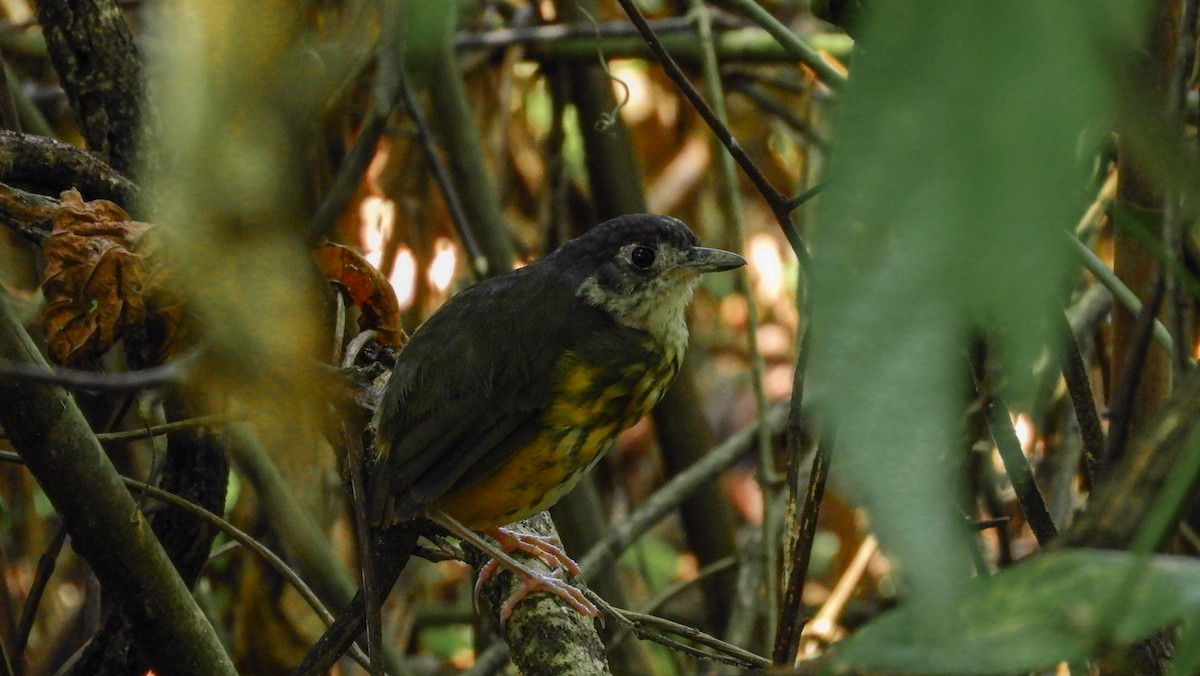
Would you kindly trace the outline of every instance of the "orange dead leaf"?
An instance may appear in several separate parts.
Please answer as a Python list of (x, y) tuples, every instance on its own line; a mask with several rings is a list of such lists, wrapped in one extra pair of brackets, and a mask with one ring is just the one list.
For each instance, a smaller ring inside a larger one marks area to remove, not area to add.
[(73, 189), (62, 194), (60, 206), (54, 214), (52, 232), (42, 247), (47, 263), (43, 288), (46, 304), (42, 314), (43, 327), (47, 336), (49, 356), (57, 363), (87, 364), (107, 352), (126, 328), (142, 323), (147, 315), (143, 296), (148, 270), (144, 257), (132, 250), (150, 225), (134, 221), (116, 204), (103, 200), (84, 202), (79, 193)]
[(399, 349), (406, 339), (400, 325), (400, 310), (394, 291), (385, 277), (361, 255), (346, 247), (331, 243), (324, 243), (315, 251), (318, 264), (327, 278), (338, 283), (346, 289), (351, 302), (361, 311), (360, 329), (375, 329), (380, 335), (381, 342)]

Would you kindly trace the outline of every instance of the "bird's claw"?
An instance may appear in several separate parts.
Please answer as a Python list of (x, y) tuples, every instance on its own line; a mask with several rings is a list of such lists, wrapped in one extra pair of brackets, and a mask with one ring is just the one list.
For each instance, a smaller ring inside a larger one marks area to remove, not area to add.
[[(525, 566), (513, 571), (522, 581), (520, 586), (502, 605), (499, 613), (502, 630), (516, 605), (527, 596), (540, 591), (556, 595), (584, 616), (595, 617), (599, 615), (599, 610), (582, 592), (567, 581), (566, 576), (579, 576), (581, 571), (577, 563), (572, 560), (553, 537), (517, 532), (506, 529), (496, 529), (487, 533), (499, 542), (503, 552), (508, 553), (519, 550), (535, 556), (552, 569), (550, 574), (540, 573)], [(481, 568), (474, 590), (474, 602), (478, 608), (483, 585), (495, 574), (501, 563), (494, 557)]]

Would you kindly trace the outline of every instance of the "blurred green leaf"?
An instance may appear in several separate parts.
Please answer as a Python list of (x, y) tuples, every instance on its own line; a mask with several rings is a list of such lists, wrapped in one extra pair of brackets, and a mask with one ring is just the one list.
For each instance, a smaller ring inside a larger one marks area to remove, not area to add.
[(428, 86), (427, 76), (433, 69), (433, 64), (436, 60), (445, 58), (444, 53), (452, 43), (452, 37), (458, 21), (459, 3), (455, 0), (397, 0), (398, 10), (395, 27), (399, 31), (394, 44), (402, 51), (401, 62), (420, 87)]
[(870, 526), (899, 570), (903, 593), (922, 600), (921, 610), (909, 613), (915, 624), (948, 622), (971, 570), (968, 534), (953, 493), (955, 471), (966, 449), (960, 428), (968, 395), (967, 336), (981, 327), (1001, 358), (1006, 392), (1015, 401), (1032, 386), (1033, 363), (1052, 339), (1048, 321), (1057, 311), (1071, 273), (1061, 231), (1082, 213), (1088, 166), (1078, 150), (1106, 121), (1111, 102), (1108, 50), (1118, 32), (1137, 30), (1137, 21), (1110, 24), (1121, 12), (1102, 10), (1094, 2), (949, 3), (925, 1), (872, 4), (836, 125), (837, 143), (814, 244), (812, 380), (816, 395), (840, 422), (839, 454), (834, 463), (835, 478), (869, 510)]
[(472, 645), (471, 627), (463, 625), (442, 625), (426, 628), (420, 634), (420, 640), (424, 648), (441, 659), (451, 659), (461, 652), (470, 649)]
[(652, 593), (661, 590), (677, 580), (679, 576), (679, 552), (661, 539), (656, 537), (645, 537), (621, 554), (620, 560), (623, 564), (645, 576), (646, 583)]
[[(973, 580), (965, 591), (951, 623), (931, 634), (914, 630), (914, 622), (926, 609), (920, 600), (884, 614), (841, 643), (828, 666), (830, 670), (877, 670), (939, 674), (981, 674), (1022, 672), (1051, 667), (1060, 662), (1082, 660), (1105, 646), (1130, 644), (1176, 622), (1200, 617), (1200, 562), (1182, 557), (1158, 556), (1144, 558), (1131, 554), (1094, 550), (1071, 550), (1038, 556), (998, 574)], [(1194, 634), (1196, 627), (1191, 622), (1184, 635)]]

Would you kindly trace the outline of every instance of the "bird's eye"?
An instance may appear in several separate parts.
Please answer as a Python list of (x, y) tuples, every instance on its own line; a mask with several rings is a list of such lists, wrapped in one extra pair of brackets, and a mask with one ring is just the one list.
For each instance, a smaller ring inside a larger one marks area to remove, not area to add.
[(649, 269), (654, 264), (656, 256), (654, 249), (646, 246), (638, 246), (631, 252), (630, 259), (635, 266), (643, 270)]

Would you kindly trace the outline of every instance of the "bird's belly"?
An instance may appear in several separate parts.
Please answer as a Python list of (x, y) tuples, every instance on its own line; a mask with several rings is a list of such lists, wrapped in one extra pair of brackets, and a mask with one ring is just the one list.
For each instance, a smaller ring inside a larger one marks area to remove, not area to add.
[(482, 530), (498, 527), (524, 519), (548, 508), (565, 495), (614, 444), (619, 434), (645, 416), (660, 399), (674, 374), (673, 363), (661, 368), (648, 368), (642, 363), (625, 373), (627, 387), (605, 388), (597, 397), (594, 389), (564, 387), (556, 401), (544, 412), (542, 432), (530, 443), (521, 448), (494, 473), (469, 486), (441, 498), (432, 504), (475, 530)]
[[(563, 438), (552, 431), (544, 432), (516, 453), (497, 471), (472, 485), (441, 498), (433, 504), (474, 530), (486, 530), (519, 521), (548, 508), (569, 491), (595, 462), (611, 447), (619, 431), (608, 427), (596, 427), (586, 434), (581, 428)], [(571, 458), (570, 447), (582, 442), (583, 446), (590, 446), (590, 457)]]

